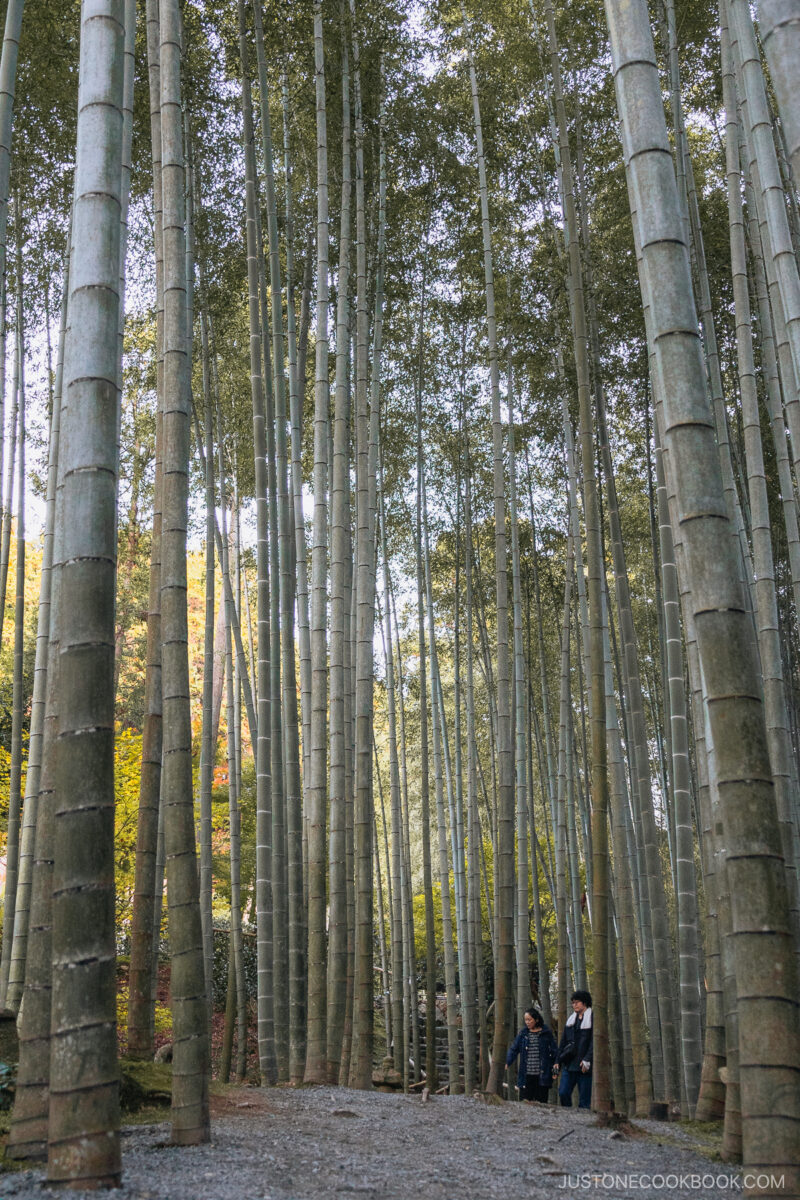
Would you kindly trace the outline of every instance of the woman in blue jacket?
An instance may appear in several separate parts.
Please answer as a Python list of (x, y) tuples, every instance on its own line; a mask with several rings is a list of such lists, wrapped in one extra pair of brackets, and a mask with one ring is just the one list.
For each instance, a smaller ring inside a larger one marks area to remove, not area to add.
[(519, 1057), (517, 1084), (520, 1094), (520, 1100), (547, 1102), (549, 1089), (552, 1084), (553, 1067), (556, 1060), (557, 1046), (551, 1030), (544, 1022), (541, 1013), (533, 1007), (524, 1013), (524, 1026), (515, 1039), (507, 1054), (506, 1065), (509, 1066)]

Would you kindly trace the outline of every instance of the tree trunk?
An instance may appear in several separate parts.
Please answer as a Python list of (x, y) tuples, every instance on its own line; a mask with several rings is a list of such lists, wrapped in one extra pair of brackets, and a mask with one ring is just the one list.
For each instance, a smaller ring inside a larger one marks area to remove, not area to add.
[[(659, 536), (665, 623), (667, 681), (671, 730), (672, 788), (675, 813), (676, 895), (677, 914), (683, 1079), (690, 1117), (694, 1114), (700, 1087), (701, 1045), (698, 949), (698, 914), (692, 821), (692, 799), (688, 731), (679, 609), (679, 591), (672, 533), (666, 497), (659, 487)], [(657, 428), (655, 433), (656, 455), (661, 450)]]
[(515, 711), (515, 772), (516, 794), (517, 882), (517, 903), (515, 949), (517, 979), (516, 1026), (522, 1027), (524, 1012), (531, 1002), (530, 969), (530, 922), (528, 902), (528, 844), (527, 831), (528, 809), (527, 746), (527, 685), (523, 639), (522, 604), (516, 474), (514, 416), (511, 363), (509, 362), (508, 406), (509, 410), (509, 472), (512, 573)]
[(497, 924), (497, 960), (495, 970), (495, 1031), (488, 1091), (500, 1092), (511, 1014), (514, 949), (514, 761), (511, 732), (511, 667), (509, 649), (507, 554), (505, 526), (505, 494), (502, 425), (490, 218), (478, 88), (465, 11), (462, 7), (465, 40), (467, 44), (478, 164), (484, 263), (488, 344), (492, 405), (496, 604), (497, 608), (497, 691), (499, 791), (498, 818), (498, 852), (495, 858), (495, 917)]
[[(796, 1191), (799, 1179), (797, 1121), (774, 1106), (782, 1086), (791, 1091), (800, 1062), (800, 1035), (790, 1016), (797, 993), (795, 954), (787, 921), (784, 869), (755, 652), (728, 527), (712, 416), (707, 399), (689, 266), (646, 5), (606, 0), (625, 161), (638, 244), (641, 248), (643, 301), (650, 309), (648, 339), (653, 350), (658, 383), (657, 416), (685, 549), (710, 732), (714, 746), (730, 888), (739, 1013), (745, 1166), (758, 1170), (782, 1169)], [(660, 213), (643, 208), (639, 199), (658, 187)], [(634, 107), (648, 121), (632, 120)], [(736, 780), (748, 779), (745, 792)]]
[[(0, 64), (0, 315), (2, 322), (0, 333), (0, 433), (5, 427), (6, 325), (7, 299), (7, 227), (13, 121), (19, 45), (24, 7), (24, 0), (9, 0), (6, 9), (5, 23)], [(1, 633), (5, 598), (5, 583), (4, 579), (1, 599), (0, 616), (0, 629)], [(3, 437), (0, 436), (0, 486), (3, 478)]]
[[(356, 396), (357, 496), (357, 571), (355, 745), (354, 865), (355, 875), (355, 920), (356, 926), (353, 1034), (350, 1085), (365, 1089), (371, 1087), (373, 1036), (373, 945), (371, 829), (373, 810), (371, 766), (374, 696), (373, 657), (376, 575), (376, 488), (378, 456), (386, 227), (386, 197), (387, 187), (382, 67), (380, 80), (378, 221), (373, 332), (371, 389), (368, 410), (367, 399), (368, 321), (366, 285), (366, 238), (364, 200), (363, 118), (361, 108), (361, 83), (359, 67), (359, 42), (353, 37), (356, 162), (357, 251)], [(351, 18), (354, 18), (354, 0), (351, 0)]]
[[(47, 691), (43, 729), (41, 787), (38, 797), (24, 991), (18, 1021), (20, 1043), (14, 1108), (6, 1151), (7, 1156), (16, 1160), (38, 1160), (47, 1158), (49, 1102), (52, 981), (52, 905), (55, 786), (55, 755), (52, 751), (56, 738), (58, 721), (57, 711), (60, 634), (62, 512), (60, 503), (56, 510), (51, 583), (51, 609), (47, 672)], [(62, 484), (59, 472), (59, 501)]]
[[(300, 803), (300, 786), (296, 712), (294, 634), (292, 610), (290, 516), (287, 471), (287, 417), (284, 336), (281, 297), (280, 258), (268, 87), (260, 6), (254, 5), (267, 216), (270, 288), (273, 301), (271, 306), (275, 419), (268, 422), (268, 440), (274, 431), (274, 451), (276, 504), (274, 550), (277, 569), (273, 570), (273, 603), (277, 620), (273, 617), (273, 677), (277, 684), (272, 701), (272, 750), (280, 749), (280, 772), (273, 771), (273, 820), (276, 824), (273, 851), (278, 853), (281, 868), (274, 881), (279, 883), (281, 903), (275, 907), (276, 931), (275, 953), (280, 975), (291, 979), (290, 971), (287, 834), (289, 809), (296, 813)], [(289, 999), (286, 1021), (280, 1006), (281, 1028), (287, 1035), (277, 1046), (281, 1067), (290, 1075), (290, 1042), (297, 1048), (299, 1007), (292, 1003), (292, 986), (284, 989)], [(265, 343), (266, 339), (266, 306), (262, 304)]]
[(485, 1089), (489, 1070), (486, 1012), (486, 990), (484, 968), (484, 949), (481, 904), (480, 858), (481, 854), (481, 831), (478, 804), (477, 784), (478, 766), (475, 713), (472, 553), (471, 466), (468, 443), (466, 449), (465, 518), (465, 593), (467, 629), (466, 699), (468, 764), (467, 785), (467, 835), (468, 857), (467, 895), (476, 990), (479, 1064), (478, 1086)]
[(118, 1185), (121, 1175), (115, 997), (116, 975), (114, 880), (114, 677), (116, 553), (116, 490), (118, 465), (120, 281), (120, 230), (124, 89), (125, 10), (121, 0), (108, 0), (82, 12), (73, 241), (76, 252), (71, 269), (63, 419), (64, 451), (61, 511), (63, 538), (60, 548), (61, 627), (53, 885), (53, 958), (48, 1180), (89, 1187)]
[(45, 711), (52, 603), (53, 558), (55, 526), (55, 501), (58, 472), (61, 406), (69, 281), (69, 248), (65, 259), (61, 309), (61, 320), (50, 426), (44, 532), (40, 581), (34, 681), (29, 731), (28, 758), (20, 849), (16, 908), (6, 1004), (13, 1012), (18, 1012), (24, 986), (28, 945), (39, 790), (42, 767)]
[[(232, 650), (232, 630), (234, 621), (239, 621), (239, 610), (229, 603), (226, 607), (226, 668), (228, 797), (230, 882), (231, 886), (230, 927), (230, 940), (233, 957), (236, 1000), (237, 1033), (236, 1082), (243, 1082), (246, 1072), (246, 1004), (242, 936), (240, 775), (241, 771), (239, 681)], [(231, 580), (229, 538), (225, 517), (227, 502), (224, 476), (220, 472), (223, 553), (221, 566), (224, 576)], [(236, 558), (237, 600), (239, 595), (238, 537), (235, 536), (233, 551)], [(231, 521), (235, 528), (238, 517), (235, 498)]]
[(761, 0), (757, 7), (760, 33), (778, 103), (783, 133), (788, 149), (795, 182), (800, 178), (800, 104), (797, 99), (800, 88), (800, 3), (796, 0)]
[[(4, 629), (12, 524), (14, 480), (16, 466), (19, 394), (19, 355), (15, 353), (12, 381), (12, 403), (8, 432), (9, 448), (5, 489), (5, 494), (2, 498), (0, 541), (0, 642)], [(5, 327), (5, 310), (2, 321)], [(5, 332), (2, 340), (5, 347)], [(5, 287), (5, 282), (0, 286)]]
[(381, 983), (385, 1029), (385, 1042), (387, 1050), (391, 1043), (391, 1012), (389, 990), (389, 971), (386, 940), (386, 930), (383, 891), (377, 833), (377, 821), (373, 827), (373, 847), (375, 867), (377, 914), (377, 918), (381, 964)]
[(156, 285), (156, 354), (157, 400), (154, 491), (148, 604), (145, 686), (145, 719), (143, 728), (133, 908), (131, 927), (131, 957), (129, 973), (128, 1052), (134, 1058), (150, 1059), (153, 1051), (153, 1015), (150, 1001), (154, 948), (159, 936), (152, 925), (156, 887), (156, 862), (163, 737), (161, 617), (161, 559), (164, 385), (163, 380), (163, 282), (164, 278), (161, 155), (159, 0), (147, 0), (146, 23), (153, 175), (153, 196)]
[(342, 185), (337, 296), (335, 406), (331, 496), (332, 512), (330, 672), (330, 835), (328, 950), (327, 1072), (331, 1082), (338, 1082), (345, 1015), (347, 959), (346, 795), (344, 704), (345, 700), (345, 637), (349, 639), (350, 611), (345, 606), (346, 580), (345, 560), (350, 522), (349, 479), (350, 468), (349, 421), (349, 321), (350, 219), (352, 185), (351, 164), (349, 59), (347, 32), (342, 4)]
[(442, 751), (444, 710), (435, 702), (439, 680), (438, 656), (435, 633), (431, 566), (425, 481), (423, 472), (422, 483), (424, 566), (430, 653), (430, 686), (433, 700), (432, 713), (435, 790), (438, 838), (440, 889), (448, 1045), (448, 1091), (453, 1094), (458, 1081), (459, 1071), (459, 1048), (456, 1003), (455, 963), (450, 882), (450, 867), (448, 857), (443, 792)]
[(329, 396), (328, 351), (328, 209), (327, 142), (322, 8), (320, 0), (315, 0), (314, 15), (317, 133), (317, 301), (314, 442), (314, 525), (312, 555), (310, 783), (307, 792), (308, 850), (308, 996), (305, 1083), (322, 1083), (327, 1080), (326, 995), (327, 986), (326, 901), (327, 754), (326, 749), (328, 680), (326, 635), (328, 515), (327, 511)]
[[(385, 519), (382, 493), (380, 531), (383, 560), (385, 605), (388, 637), (384, 636), (384, 649), (386, 658), (390, 776), (391, 846), (390, 872), (393, 900), (390, 916), (391, 943), (391, 994), (394, 1067), (403, 1075), (405, 1091), (408, 1086), (408, 1057), (406, 1045), (409, 1013), (406, 1005), (404, 959), (405, 944), (403, 923), (404, 871), (402, 862), (403, 838), (399, 769), (397, 747), (394, 666), (391, 651), (391, 638), (388, 565), (386, 555)], [(448, 922), (450, 917), (448, 892)], [(439, 777), (436, 788), (442, 784)], [(449, 949), (452, 955), (452, 938)]]
[(214, 551), (215, 507), (213, 402), (211, 389), (209, 333), (202, 259), (200, 265), (201, 312), (200, 316), (204, 413), (206, 533), (205, 556), (205, 606), (200, 780), (200, 893), (203, 934), (206, 996), (210, 1023), (213, 1015), (213, 931), (212, 908), (213, 874), (212, 859), (212, 786), (217, 744), (213, 725), (214, 689), (215, 579), (215, 555)]
[(615, 854), (617, 911), (619, 926), (619, 940), (623, 973), (620, 979), (620, 990), (625, 999), (629, 1023), (633, 1078), (635, 1115), (645, 1117), (649, 1115), (653, 1094), (642, 980), (637, 951), (632, 880), (632, 866), (628, 853), (624, 813), (629, 804), (624, 761), (616, 708), (608, 628), (609, 617), (607, 598), (604, 611), (605, 686), (606, 690), (606, 719), (609, 737), (609, 773), (611, 820)]
[(259, 318), (258, 248), (256, 222), (256, 179), (251, 96), (245, 30), (244, 2), (239, 0), (239, 43), (242, 71), (242, 100), (246, 182), (246, 226), (251, 390), (256, 506), (257, 629), (258, 657), (256, 740), (256, 902), (258, 979), (257, 1010), (259, 1060), (262, 1084), (273, 1084), (277, 1078), (274, 1018), (272, 854), (271, 727), (270, 663), (272, 650), (270, 624), (270, 586), (268, 553), (267, 454), (266, 420), (263, 391), (261, 330)]
[(556, 895), (552, 896), (556, 912), (557, 934), (557, 1001), (556, 1008), (559, 1033), (563, 1034), (569, 1010), (570, 978), (568, 949), (566, 791), (568, 741), (567, 732), (571, 718), (570, 673), (570, 618), (572, 583), (574, 572), (573, 534), (570, 527), (567, 543), (561, 647), (560, 702), (557, 791), (555, 838)]
[(178, 0), (160, 0), (160, 71), (164, 260), (164, 456), (161, 576), (161, 630), (162, 634), (164, 839), (169, 915), (173, 1033), (172, 1141), (177, 1144), (196, 1144), (209, 1141), (208, 1082), (208, 1023), (194, 823), (191, 751), (191, 724), (188, 652), (186, 534), (188, 517), (189, 405), (190, 378), (187, 351), (184, 202), (185, 186), (181, 97), (181, 26)]
[(763, 681), (766, 725), (778, 816), (782, 827), (783, 854), (786, 865), (790, 923), (793, 929), (796, 946), (800, 951), (800, 921), (797, 870), (794, 854), (794, 824), (798, 808), (798, 794), (792, 768), (792, 751), (783, 674), (767, 484), (762, 444), (752, 332), (752, 318), (748, 285), (739, 163), (739, 142), (735, 90), (727, 29), (723, 27), (723, 53), (725, 61), (726, 145), (730, 239), (736, 325), (737, 362), (743, 421), (748, 490), (750, 499), (756, 603), (756, 620)]
[[(303, 767), (296, 795), (291, 790), (287, 800), (287, 849), (290, 1019), (290, 1080), (299, 1082), (303, 1075), (305, 1056), (306, 972), (305, 961), (306, 927), (302, 856), (303, 800), (307, 783), (310, 659), (305, 525), (302, 502), (302, 408), (305, 391), (305, 366), (301, 376), (295, 321), (293, 238), (292, 176), (289, 137), (288, 81), (284, 68), (282, 82), (282, 101), (284, 128), (284, 183), (286, 195), (286, 257), (287, 329), (291, 434), (291, 479), (295, 542), (295, 592), (299, 646)], [(288, 729), (290, 774), (294, 769), (293, 756), (298, 736), (297, 693), (293, 653), (285, 686), (289, 693)], [(308, 332), (311, 256), (310, 249), (307, 256), (301, 320), (300, 343), (305, 344)]]
[(3, 916), (2, 961), (0, 968), (0, 1001), (6, 1008), (8, 1003), (8, 984), (13, 941), (19, 872), (20, 824), (22, 801), (21, 779), (22, 761), (23, 689), (23, 661), (25, 606), (25, 404), (25, 353), (21, 239), (22, 230), (18, 194), (16, 200), (17, 282), (16, 346), (18, 405), (18, 486), (16, 540), (15, 614), (13, 658), (11, 750), (6, 851), (6, 875)]
[(400, 750), (399, 766), (401, 781), (401, 814), (403, 829), (403, 892), (404, 996), (409, 1007), (410, 1043), (406, 1057), (413, 1066), (415, 1084), (421, 1080), (421, 1060), (417, 976), (417, 963), (415, 929), (413, 905), (413, 882), (411, 864), (411, 834), (409, 804), (408, 771), (405, 708), (404, 696), (405, 692), (402, 650), (394, 592), (390, 580), (388, 603), (393, 615), (397, 650), (397, 707), (399, 711), (399, 728), (398, 735)]
[(776, 281), (772, 303), (784, 325), (794, 377), (788, 371), (783, 381), (787, 423), (790, 431), (796, 476), (800, 463), (800, 292), (800, 270), (792, 241), (782, 182), (773, 137), (773, 130), (760, 57), (749, 7), (740, 0), (726, 0), (728, 19), (752, 183), (763, 226), (764, 255)]

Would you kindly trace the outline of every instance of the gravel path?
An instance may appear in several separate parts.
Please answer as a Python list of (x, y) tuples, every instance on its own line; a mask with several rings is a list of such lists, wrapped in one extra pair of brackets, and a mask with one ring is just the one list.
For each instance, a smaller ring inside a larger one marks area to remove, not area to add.
[[(129, 1200), (323, 1200), (333, 1197), (373, 1200), (409, 1200), (424, 1193), (427, 1200), (505, 1200), (517, 1196), (537, 1200), (561, 1195), (671, 1200), (726, 1200), (742, 1192), (727, 1182), (737, 1169), (709, 1161), (679, 1126), (637, 1121), (634, 1132), (621, 1134), (595, 1128), (593, 1114), (529, 1104), (490, 1105), (476, 1098), (436, 1096), (424, 1103), (420, 1097), (358, 1092), (340, 1088), (323, 1087), (306, 1089), (232, 1089), (213, 1099), (212, 1141), (208, 1146), (180, 1149), (168, 1146), (169, 1125), (126, 1126), (123, 1138), (123, 1188), (117, 1191), (67, 1194), (92, 1200), (105, 1196)], [(60, 1194), (46, 1187), (42, 1172), (0, 1173), (0, 1199), (30, 1200)]]

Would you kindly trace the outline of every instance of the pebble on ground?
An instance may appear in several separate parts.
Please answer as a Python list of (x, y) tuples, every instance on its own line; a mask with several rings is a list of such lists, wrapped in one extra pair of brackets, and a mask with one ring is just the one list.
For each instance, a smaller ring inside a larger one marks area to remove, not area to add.
[[(251, 1200), (410, 1200), (423, 1194), (427, 1200), (533, 1200), (585, 1196), (606, 1200), (726, 1200), (741, 1193), (739, 1168), (707, 1159), (681, 1126), (635, 1121), (633, 1133), (618, 1134), (596, 1127), (593, 1113), (536, 1104), (488, 1104), (477, 1098), (434, 1096), (424, 1103), (420, 1096), (357, 1092), (341, 1087), (235, 1089), (212, 1099), (212, 1143), (196, 1148), (169, 1147), (169, 1124), (124, 1127), (122, 1189), (65, 1193), (76, 1200), (101, 1200)], [(47, 1187), (43, 1170), (0, 1174), (0, 1200), (34, 1200), (66, 1194)]]

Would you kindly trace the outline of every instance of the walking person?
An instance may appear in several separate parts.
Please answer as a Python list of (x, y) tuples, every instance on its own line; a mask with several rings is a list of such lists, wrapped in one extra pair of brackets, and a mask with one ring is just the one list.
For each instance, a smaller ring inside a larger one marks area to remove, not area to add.
[(515, 1059), (519, 1058), (517, 1082), (521, 1100), (547, 1103), (557, 1051), (555, 1039), (549, 1027), (545, 1024), (541, 1013), (536, 1008), (529, 1008), (524, 1015), (524, 1025), (509, 1049), (505, 1064), (510, 1067)]
[(560, 1072), (558, 1092), (561, 1106), (571, 1107), (573, 1090), (578, 1087), (579, 1109), (590, 1109), (593, 1038), (591, 996), (587, 990), (576, 990), (571, 997), (573, 1011), (566, 1023), (557, 1054), (557, 1062), (553, 1069), (554, 1076)]

